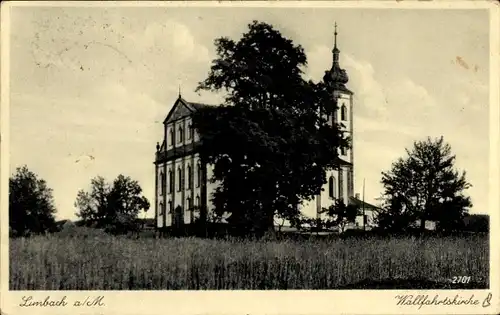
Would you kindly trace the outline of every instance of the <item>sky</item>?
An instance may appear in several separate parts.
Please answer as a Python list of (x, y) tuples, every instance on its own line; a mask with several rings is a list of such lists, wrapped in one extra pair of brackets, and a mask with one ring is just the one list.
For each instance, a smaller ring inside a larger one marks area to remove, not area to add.
[[(138, 180), (150, 202), (154, 200), (154, 156), (156, 142), (162, 139), (162, 123), (177, 98), (180, 85), (183, 98), (189, 101), (218, 104), (222, 95), (194, 92), (198, 83), (206, 78), (212, 60), (216, 57), (214, 39), (224, 36), (238, 40), (253, 19), (270, 23), (285, 36), (304, 48), (309, 62), (303, 76), (318, 81), (331, 66), (334, 22), (338, 24), (338, 46), (340, 50), (340, 63), (350, 78), (348, 88), (354, 92), (354, 152), (355, 192), (362, 193), (365, 179), (365, 200), (374, 204), (382, 192), (381, 172), (389, 170), (392, 163), (417, 141), (442, 135), (456, 156), (456, 168), (465, 171), (472, 186), (467, 192), (474, 205), (470, 213), (488, 213), (489, 111), (489, 26), (487, 10), (457, 10), (294, 8), (215, 8), (63, 7), (11, 7), (10, 68), (10, 173), (23, 164), (44, 179), (53, 190), (58, 219), (76, 219), (74, 203), (78, 190), (89, 189), (91, 178), (101, 175), (111, 182), (117, 175), (124, 174)], [(148, 217), (154, 216), (154, 211), (149, 211)]]

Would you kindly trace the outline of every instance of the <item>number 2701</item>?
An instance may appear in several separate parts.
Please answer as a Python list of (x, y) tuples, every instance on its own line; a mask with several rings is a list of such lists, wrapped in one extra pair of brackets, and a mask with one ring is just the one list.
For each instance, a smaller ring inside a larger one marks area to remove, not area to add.
[(459, 283), (465, 284), (470, 282), (471, 278), (471, 276), (454, 276), (453, 278), (452, 276), (452, 281), (450, 281), (454, 284), (461, 284)]

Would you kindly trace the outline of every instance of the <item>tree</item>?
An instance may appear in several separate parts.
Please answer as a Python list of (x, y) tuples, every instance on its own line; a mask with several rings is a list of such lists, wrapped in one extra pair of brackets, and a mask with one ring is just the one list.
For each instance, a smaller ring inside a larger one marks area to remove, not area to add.
[(394, 230), (403, 230), (409, 228), (417, 219), (420, 224), (420, 229), (424, 231), (426, 219), (438, 222), (437, 229), (448, 231), (460, 228), (463, 223), (463, 218), (472, 204), (469, 197), (464, 195), (465, 190), (472, 186), (466, 181), (465, 172), (461, 173), (454, 169), (455, 155), (452, 155), (451, 146), (444, 142), (443, 136), (437, 139), (426, 138), (428, 140), (415, 142), (412, 151), (406, 149), (407, 157), (398, 159), (392, 166), (391, 171), (382, 173), (382, 183), (384, 187), (383, 199), (385, 206), (378, 223)]
[(352, 204), (346, 205), (342, 200), (336, 200), (332, 205), (327, 208), (323, 208), (322, 212), (327, 216), (322, 225), (328, 228), (337, 227), (339, 228), (339, 232), (343, 232), (347, 224), (355, 221), (356, 217), (360, 214), (359, 206)]
[(202, 136), (201, 154), (205, 161), (215, 167), (212, 180), (220, 183), (212, 198), (219, 216), (226, 212), (231, 214), (229, 221), (243, 230), (257, 235), (273, 229), (274, 216), (277, 214), (295, 223), (299, 214), (297, 205), (304, 199), (309, 199), (320, 191), (326, 180), (326, 170), (335, 167), (337, 160), (337, 148), (342, 145), (347, 147), (347, 141), (339, 131), (339, 126), (326, 124), (327, 118), (336, 107), (332, 95), (324, 83), (316, 84), (303, 80), (301, 68), (308, 65), (302, 47), (296, 46), (268, 24), (255, 21), (249, 25), (249, 31), (237, 42), (227, 38), (220, 38), (215, 41), (218, 58), (214, 60), (208, 78), (199, 84), (198, 90), (228, 91), (224, 106), (203, 108), (193, 115), (193, 125)]
[(56, 210), (52, 193), (52, 189), (48, 187), (46, 181), (40, 178), (25, 165), (16, 169), (16, 173), (9, 179), (9, 226), (14, 235), (23, 236), (33, 233), (37, 234), (46, 232), (55, 226), (55, 216)]
[(119, 175), (110, 186), (105, 179), (99, 176), (91, 180), (91, 189), (89, 193), (82, 190), (78, 192), (75, 206), (80, 210), (76, 215), (82, 219), (86, 224), (101, 228), (106, 228), (109, 232), (116, 233), (124, 233), (138, 228), (137, 218), (140, 211), (149, 209), (150, 205), (146, 197), (142, 196), (142, 189), (137, 181), (123, 175)]
[(75, 206), (79, 210), (76, 214), (83, 222), (87, 226), (103, 227), (108, 223), (109, 215), (108, 217), (109, 205), (109, 196), (111, 188), (104, 178), (100, 176), (91, 179), (91, 188), (89, 192), (82, 190), (78, 191)]

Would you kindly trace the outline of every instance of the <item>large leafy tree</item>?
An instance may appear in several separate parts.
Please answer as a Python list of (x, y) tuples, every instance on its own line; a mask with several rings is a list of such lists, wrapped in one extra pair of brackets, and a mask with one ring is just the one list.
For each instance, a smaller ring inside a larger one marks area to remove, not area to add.
[(106, 183), (105, 179), (99, 176), (91, 180), (91, 187), (90, 191), (80, 190), (77, 195), (75, 205), (78, 209), (77, 216), (81, 218), (86, 225), (91, 225), (105, 228), (114, 233), (122, 233), (137, 228), (137, 216), (141, 210), (147, 211), (150, 206), (149, 201), (142, 194), (142, 189), (137, 181), (123, 175), (119, 175), (111, 184)]
[(301, 69), (308, 64), (302, 47), (296, 46), (268, 24), (254, 21), (240, 40), (236, 42), (227, 38), (219, 38), (215, 42), (218, 58), (214, 60), (207, 79), (199, 84), (198, 89), (227, 92), (224, 106), (205, 108), (195, 113), (193, 118), (194, 126), (202, 136), (201, 152), (206, 161), (214, 166), (213, 181), (218, 180), (220, 184), (213, 196), (217, 214), (231, 213), (230, 221), (244, 230), (259, 233), (273, 229), (274, 216), (278, 214), (296, 224), (299, 213), (297, 205), (304, 199), (308, 199), (319, 192), (326, 180), (324, 171), (334, 167), (337, 160), (337, 147), (347, 144), (337, 125), (329, 126), (326, 120), (337, 106), (325, 84), (308, 82), (303, 79)]
[(23, 236), (33, 233), (37, 234), (46, 232), (55, 226), (55, 220), (54, 216), (56, 210), (52, 193), (52, 189), (48, 187), (46, 181), (40, 178), (25, 165), (16, 169), (16, 173), (9, 179), (9, 226), (14, 235)]
[(382, 173), (382, 183), (384, 187), (383, 199), (385, 203), (384, 211), (380, 213), (379, 224), (383, 227), (395, 230), (403, 230), (409, 227), (417, 220), (420, 224), (420, 228), (424, 230), (426, 220), (432, 220), (438, 223), (438, 229), (447, 231), (460, 228), (463, 223), (463, 218), (472, 204), (469, 197), (464, 195), (466, 189), (472, 186), (466, 181), (465, 172), (460, 172), (454, 168), (455, 157), (452, 153), (450, 145), (444, 142), (443, 136), (437, 139), (426, 138), (426, 140), (415, 142), (411, 151), (406, 148), (407, 156), (399, 159), (393, 164), (390, 171)]
[(78, 210), (76, 214), (83, 222), (86, 226), (94, 225), (100, 227), (105, 225), (108, 216), (110, 187), (104, 178), (100, 176), (91, 179), (90, 190), (91, 191), (79, 190), (76, 197), (75, 206)]

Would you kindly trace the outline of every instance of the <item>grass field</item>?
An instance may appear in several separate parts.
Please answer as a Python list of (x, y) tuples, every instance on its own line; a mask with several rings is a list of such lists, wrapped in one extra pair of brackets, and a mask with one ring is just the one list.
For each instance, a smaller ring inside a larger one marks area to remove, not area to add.
[(414, 238), (384, 239), (342, 239), (303, 241), (272, 241), (266, 242), (185, 238), (173, 239), (134, 239), (105, 236), (85, 238), (75, 238), (51, 236), (14, 239), (10, 239), (10, 290), (129, 290), (192, 289), (328, 289), (351, 288), (417, 288), (422, 287), (445, 288), (455, 288), (448, 280), (455, 276), (471, 276), (471, 283), (464, 288), (487, 288), (489, 273), (488, 236), (477, 236), (433, 238), (422, 240)]

